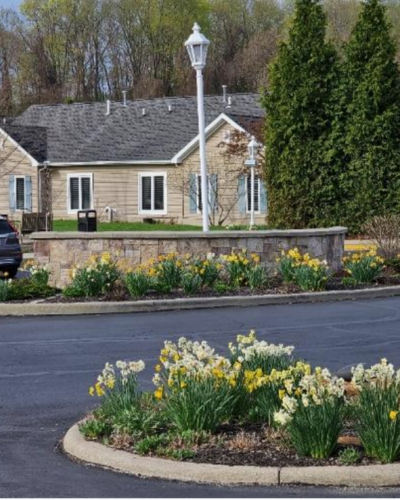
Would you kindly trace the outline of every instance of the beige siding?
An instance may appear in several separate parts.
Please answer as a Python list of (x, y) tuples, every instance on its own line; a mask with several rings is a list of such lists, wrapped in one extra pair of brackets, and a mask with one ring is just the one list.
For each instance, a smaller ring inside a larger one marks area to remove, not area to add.
[(139, 174), (152, 172), (157, 173), (165, 173), (167, 177), (167, 191), (171, 171), (177, 167), (171, 165), (161, 166), (133, 166), (113, 165), (111, 166), (91, 166), (68, 168), (60, 167), (52, 170), (53, 212), (55, 219), (77, 218), (75, 213), (68, 213), (68, 175), (79, 174), (93, 174), (93, 208), (97, 210), (100, 219), (106, 220), (105, 208), (110, 205), (116, 212), (116, 219), (122, 221), (141, 221), (145, 218), (163, 219), (168, 220), (172, 218), (179, 221), (182, 209), (181, 195), (167, 192), (167, 215), (151, 214), (139, 214), (138, 205), (138, 186)]
[[(66, 167), (52, 168), (53, 215), (55, 219), (76, 218), (76, 213), (68, 213), (68, 174), (93, 174), (93, 208), (97, 210), (100, 220), (106, 220), (105, 208), (109, 206), (116, 210), (115, 219), (122, 221), (141, 221), (145, 218), (151, 218), (201, 225), (201, 214), (191, 214), (188, 191), (189, 173), (199, 173), (200, 165), (198, 148), (179, 165), (133, 166), (119, 165), (104, 166)], [(223, 224), (242, 223), (249, 223), (249, 214), (240, 213), (238, 201), (238, 173), (243, 172), (244, 158), (227, 159), (223, 154), (223, 138), (224, 130), (233, 130), (229, 125), (224, 125), (207, 140), (207, 160), (209, 173), (218, 173), (219, 194), (225, 213), (229, 210), (229, 215)], [(167, 177), (167, 215), (140, 214), (138, 209), (139, 203), (139, 174), (148, 172), (165, 173)], [(256, 214), (256, 223), (261, 224), (265, 222), (266, 214)], [(217, 215), (225, 218), (224, 214)]]
[[(224, 134), (228, 131), (233, 132), (233, 129), (228, 123), (216, 131), (207, 141), (206, 151), (207, 159), (207, 168), (209, 174), (213, 173), (218, 175), (218, 187), (220, 202), (222, 206), (219, 211), (215, 214), (215, 219), (219, 218), (224, 219), (224, 225), (236, 223), (241, 224), (245, 224), (249, 223), (250, 214), (241, 212), (239, 208), (238, 179), (239, 174), (248, 173), (244, 166), (245, 158), (240, 156), (227, 158), (224, 154), (226, 147), (224, 143)], [(184, 222), (201, 224), (201, 214), (194, 215), (190, 213), (190, 199), (187, 190), (188, 181), (190, 173), (200, 174), (200, 163), (199, 150), (197, 149), (183, 161), (181, 168), (181, 174), (183, 178), (180, 184), (186, 186), (184, 190), (185, 197), (183, 219)], [(255, 220), (256, 224), (264, 224), (266, 219), (266, 213), (262, 214), (255, 214)]]
[(0, 133), (0, 213), (9, 215), (10, 219), (15, 220), (20, 220), (22, 215), (22, 211), (16, 211), (11, 214), (9, 199), (9, 179), (11, 175), (18, 176), (31, 176), (32, 184), (32, 211), (37, 211), (37, 188), (38, 184), (37, 180), (38, 170), (37, 166), (32, 166), (31, 160), (19, 150), (11, 141), (7, 140), (3, 143), (4, 134)]

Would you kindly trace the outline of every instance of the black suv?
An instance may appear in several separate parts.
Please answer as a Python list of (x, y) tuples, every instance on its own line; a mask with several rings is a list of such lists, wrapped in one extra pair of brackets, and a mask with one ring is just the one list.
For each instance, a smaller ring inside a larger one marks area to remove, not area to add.
[(18, 233), (14, 227), (4, 218), (0, 216), (0, 273), (7, 273), (7, 277), (13, 278), (17, 273), (22, 261), (22, 249), (19, 240)]

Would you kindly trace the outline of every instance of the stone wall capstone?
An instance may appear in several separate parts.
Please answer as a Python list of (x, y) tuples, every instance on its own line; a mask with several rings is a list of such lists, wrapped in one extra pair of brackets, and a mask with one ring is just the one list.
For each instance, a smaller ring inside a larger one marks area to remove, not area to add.
[(62, 232), (34, 233), (31, 237), (34, 244), (34, 258), (41, 265), (45, 265), (51, 270), (51, 284), (61, 288), (70, 283), (70, 270), (77, 265), (84, 265), (90, 256), (108, 252), (122, 259), (132, 267), (145, 263), (150, 259), (173, 252), (183, 255), (187, 254), (205, 256), (209, 253), (219, 254), (227, 254), (234, 250), (245, 249), (260, 256), (261, 262), (270, 267), (276, 267), (276, 259), (280, 256), (282, 251), (297, 247), (303, 253), (307, 252), (320, 259), (325, 259), (333, 270), (340, 270), (347, 229), (342, 226), (324, 229), (251, 231), (213, 231), (206, 234), (198, 232), (98, 232), (94, 233)]

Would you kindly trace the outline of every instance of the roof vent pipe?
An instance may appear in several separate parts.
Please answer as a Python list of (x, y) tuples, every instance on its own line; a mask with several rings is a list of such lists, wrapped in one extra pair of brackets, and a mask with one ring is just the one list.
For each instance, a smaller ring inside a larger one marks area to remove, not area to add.
[(172, 111), (172, 106), (170, 103), (168, 106), (168, 112), (171, 113)]
[(111, 102), (112, 101), (108, 100), (106, 102), (107, 109), (106, 107), (106, 116), (110, 115), (111, 113)]
[(146, 116), (147, 113), (146, 108), (142, 108), (142, 116)]
[(223, 103), (226, 104), (227, 102), (227, 85), (222, 85), (223, 95)]
[(127, 92), (125, 89), (123, 92), (122, 90), (123, 100), (123, 107), (126, 107), (127, 105)]
[(228, 103), (227, 108), (231, 108), (232, 104), (232, 99), (230, 95), (228, 98)]

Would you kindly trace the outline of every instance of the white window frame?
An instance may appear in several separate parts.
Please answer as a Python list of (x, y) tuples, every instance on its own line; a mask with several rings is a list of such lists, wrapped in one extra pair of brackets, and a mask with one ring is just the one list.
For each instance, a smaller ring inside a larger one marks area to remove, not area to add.
[[(15, 191), (14, 196), (14, 201), (15, 211), (19, 212), (23, 212), (25, 209), (26, 189), (25, 182), (26, 176), (20, 175), (15, 175), (14, 180)], [(24, 181), (24, 208), (20, 209), (21, 208), (17, 208), (17, 179), (23, 179)]]
[[(149, 215), (167, 215), (168, 198), (167, 183), (167, 172), (156, 172), (138, 172), (138, 214)], [(155, 192), (154, 189), (154, 177), (163, 177), (164, 181), (163, 185), (164, 187), (164, 210), (158, 210), (154, 209), (155, 200), (154, 197)], [(152, 209), (148, 210), (142, 209), (142, 178), (151, 176), (151, 201)]]
[(81, 208), (76, 209), (72, 209), (71, 206), (70, 178), (79, 178), (79, 180), (83, 178), (90, 178), (90, 191), (91, 199), (90, 210), (93, 209), (94, 203), (94, 192), (93, 173), (78, 173), (74, 174), (70, 173), (72, 174), (67, 174), (67, 208), (68, 214), (75, 214), (82, 209), (82, 198), (81, 183), (80, 181), (79, 194), (79, 207)]
[[(246, 198), (246, 213), (249, 214), (251, 213), (251, 206), (249, 206), (249, 201), (248, 185), (249, 181), (251, 184), (251, 175), (246, 175), (245, 179), (246, 193), (245, 192)], [(255, 174), (255, 180), (258, 179), (258, 210), (254, 210), (255, 215), (256, 214), (261, 214), (261, 180), (259, 175)]]

